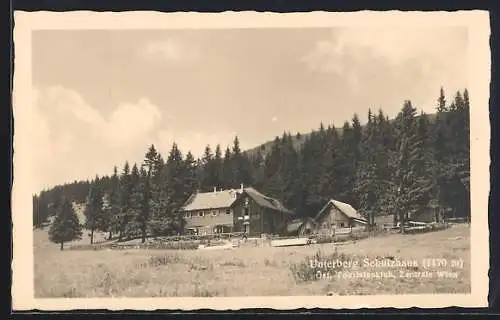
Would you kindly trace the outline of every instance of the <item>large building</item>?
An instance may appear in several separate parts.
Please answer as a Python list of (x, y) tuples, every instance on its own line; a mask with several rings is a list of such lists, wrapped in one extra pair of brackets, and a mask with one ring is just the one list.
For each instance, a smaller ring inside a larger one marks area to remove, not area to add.
[(244, 232), (249, 236), (259, 236), (262, 234), (280, 234), (286, 227), (286, 222), (295, 214), (283, 206), (278, 200), (268, 197), (249, 187), (244, 189), (242, 185), (241, 189), (221, 190), (219, 191), (215, 189), (211, 192), (195, 193), (189, 198), (181, 209), (181, 211), (186, 221), (186, 228), (188, 233), (203, 235), (217, 233)]
[(195, 193), (189, 198), (181, 209), (186, 222), (186, 228), (188, 233), (202, 235), (216, 233), (227, 233), (233, 231), (233, 212), (231, 205), (236, 201), (237, 195), (237, 190), (223, 190), (219, 191), (214, 189), (214, 192)]
[(245, 188), (233, 204), (232, 207), (234, 214), (234, 230), (237, 232), (243, 232), (252, 237), (258, 236), (265, 234), (277, 235), (285, 232), (287, 226), (287, 222), (293, 218), (295, 214), (284, 206), (280, 201), (266, 196), (262, 194), (253, 188)]

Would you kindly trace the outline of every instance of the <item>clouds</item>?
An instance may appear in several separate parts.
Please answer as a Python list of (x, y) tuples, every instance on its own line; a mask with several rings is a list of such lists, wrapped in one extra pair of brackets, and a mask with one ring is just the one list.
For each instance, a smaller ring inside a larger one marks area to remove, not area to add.
[(53, 86), (41, 89), (33, 88), (32, 120), (32, 131), (33, 145), (36, 157), (33, 162), (34, 177), (37, 181), (37, 187), (47, 186), (79, 179), (86, 179), (97, 174), (105, 174), (111, 172), (114, 165), (121, 166), (125, 160), (134, 161), (141, 160), (148, 141), (152, 140), (153, 133), (162, 117), (159, 109), (144, 97), (135, 103), (123, 103), (117, 106), (107, 120), (97, 110), (88, 104), (76, 91), (59, 86)]
[(198, 51), (172, 39), (168, 39), (163, 41), (153, 41), (149, 42), (143, 47), (139, 51), (141, 56), (146, 59), (150, 59), (156, 61), (171, 62), (176, 64), (180, 64), (197, 62), (201, 57)]
[(467, 32), (456, 28), (380, 29), (368, 28), (291, 28), (245, 29), (147, 31), (146, 30), (71, 32), (47, 31), (43, 37), (34, 35), (33, 50), (33, 83), (38, 87), (33, 96), (33, 145), (36, 150), (36, 178), (50, 185), (110, 172), (113, 165), (122, 166), (125, 160), (141, 162), (149, 144), (153, 143), (166, 156), (173, 142), (177, 142), (184, 154), (189, 150), (197, 157), (209, 143), (213, 150), (218, 142), (223, 149), (231, 145), (237, 132), (243, 150), (273, 139), (284, 131), (307, 132), (322, 122), (340, 125), (357, 112), (364, 122), (368, 108), (381, 108), (391, 117), (395, 116), (407, 98), (418, 108), (433, 112), (440, 85), (444, 86), (447, 96), (467, 86)]
[(317, 41), (315, 45), (302, 59), (310, 71), (334, 76), (342, 79), (351, 93), (359, 93), (370, 87), (375, 89), (375, 93), (380, 96), (380, 101), (392, 102), (385, 97), (393, 95), (400, 89), (408, 98), (426, 96), (419, 100), (429, 100), (429, 93), (435, 95), (441, 85), (452, 90), (465, 87), (467, 83), (467, 29), (455, 27), (443, 28), (398, 28), (398, 29), (378, 28), (340, 28), (333, 31), (330, 37)]
[(342, 73), (345, 69), (345, 64), (339, 64), (336, 59), (348, 56), (355, 61), (374, 59), (384, 60), (391, 66), (395, 67), (413, 60), (422, 58), (434, 61), (445, 62), (459, 50), (463, 52), (465, 48), (464, 44), (467, 40), (466, 29), (454, 28), (402, 28), (397, 29), (377, 28), (340, 28), (332, 32), (332, 38), (317, 42), (315, 47), (304, 59), (312, 69), (328, 72)]
[[(188, 127), (181, 129), (169, 124), (170, 115), (162, 114), (159, 109), (146, 98), (142, 98), (138, 101), (119, 104), (109, 116), (105, 117), (91, 105), (76, 91), (62, 86), (53, 86), (44, 88), (32, 88), (32, 144), (35, 157), (32, 162), (34, 184), (37, 192), (44, 188), (81, 179), (89, 179), (97, 175), (111, 174), (114, 164), (121, 168), (125, 161), (141, 163), (149, 145), (153, 143), (166, 158), (173, 143), (177, 143), (184, 155), (190, 150), (196, 157), (202, 156), (206, 144), (210, 144), (213, 151), (219, 142), (223, 153), (226, 146), (231, 146), (237, 132), (227, 132), (223, 130), (210, 134)], [(242, 148), (246, 148), (245, 142), (241, 144)]]

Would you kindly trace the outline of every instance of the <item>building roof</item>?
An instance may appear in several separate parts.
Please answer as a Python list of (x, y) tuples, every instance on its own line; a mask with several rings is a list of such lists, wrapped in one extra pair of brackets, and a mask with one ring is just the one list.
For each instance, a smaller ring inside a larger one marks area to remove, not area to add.
[(249, 187), (248, 188), (244, 188), (244, 192), (250, 197), (259, 205), (263, 207), (277, 211), (283, 212), (291, 214), (294, 214), (291, 210), (287, 209), (282, 203), (277, 200), (262, 194), (253, 188)]
[(367, 220), (350, 205), (336, 200), (331, 199), (325, 205), (319, 212), (316, 217), (315, 220), (322, 218), (323, 215), (330, 206), (334, 206), (348, 217), (357, 220), (362, 221), (362, 222)]
[[(234, 190), (233, 188), (228, 190), (216, 191), (200, 193), (195, 193), (189, 198), (181, 209), (181, 211), (188, 211), (205, 210), (221, 208), (230, 208), (237, 199), (237, 195), (241, 193), (240, 189)], [(287, 209), (282, 203), (277, 200), (262, 194), (253, 188), (251, 187), (247, 187), (242, 190), (259, 205), (273, 210), (287, 213), (294, 214), (291, 210)]]
[(237, 194), (237, 190), (230, 189), (228, 190), (216, 191), (201, 193), (195, 193), (189, 198), (181, 209), (181, 211), (187, 211), (204, 210), (222, 208), (229, 208), (233, 204), (236, 199)]

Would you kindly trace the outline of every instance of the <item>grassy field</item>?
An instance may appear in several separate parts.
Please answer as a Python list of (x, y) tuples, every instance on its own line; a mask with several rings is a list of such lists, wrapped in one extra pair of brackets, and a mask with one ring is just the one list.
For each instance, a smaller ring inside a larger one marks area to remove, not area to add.
[[(378, 236), (343, 245), (321, 244), (299, 247), (244, 247), (227, 250), (184, 250), (74, 251), (68, 250), (60, 251), (57, 245), (49, 242), (46, 231), (34, 230), (35, 294), (36, 298), (49, 297), (134, 297), (189, 296), (205, 297), (216, 296), (315, 295), (358, 295), (414, 293), (470, 293), (470, 229), (468, 225), (457, 225), (449, 229), (423, 234), (407, 235), (391, 234)], [(345, 278), (333, 269), (323, 269), (323, 279), (316, 279), (318, 269), (309, 262), (315, 258), (319, 261), (338, 259), (344, 261), (361, 261), (360, 266), (356, 271), (393, 271), (395, 278), (371, 278), (363, 277)], [(416, 260), (420, 265), (401, 267), (365, 267), (362, 261), (374, 261), (381, 258), (396, 260)], [(420, 263), (426, 258), (445, 258), (449, 266), (426, 269)], [(437, 275), (436, 270), (446, 271), (457, 271), (456, 277), (442, 278)], [(464, 266), (450, 267), (451, 260), (461, 260)], [(418, 273), (427, 270), (433, 274), (430, 278)], [(89, 239), (82, 239), (85, 244)]]

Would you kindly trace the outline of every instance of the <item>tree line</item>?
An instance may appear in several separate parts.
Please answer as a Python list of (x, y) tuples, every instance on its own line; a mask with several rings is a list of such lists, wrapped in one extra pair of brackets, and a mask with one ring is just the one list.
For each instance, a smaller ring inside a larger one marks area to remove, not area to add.
[(332, 198), (350, 204), (357, 209), (373, 224), (375, 216), (385, 214), (393, 215), (395, 222), (404, 222), (415, 216), (432, 210), (438, 218), (444, 216), (470, 217), (469, 174), (469, 95), (467, 90), (456, 92), (451, 102), (446, 101), (442, 87), (436, 105), (436, 112), (430, 115), (417, 111), (410, 101), (405, 101), (397, 117), (391, 120), (382, 110), (368, 110), (368, 122), (362, 126), (357, 113), (339, 129), (331, 123), (303, 136), (286, 132), (274, 139), (270, 151), (260, 148), (251, 153), (241, 151), (238, 137), (223, 151), (220, 145), (206, 146), (203, 156), (197, 160), (189, 151), (184, 155), (174, 142), (165, 160), (154, 145), (150, 145), (141, 164), (125, 162), (120, 171), (115, 167), (112, 175), (55, 187), (33, 196), (35, 226), (41, 226), (49, 216), (59, 214), (66, 198), (78, 203), (85, 203), (85, 226), (92, 234), (96, 231), (106, 232), (121, 239), (140, 236), (144, 241), (147, 236), (182, 233), (185, 222), (179, 215), (174, 214), (192, 193), (240, 187), (240, 183), (257, 188), (265, 194), (280, 200), (301, 217), (314, 217), (323, 205)]

